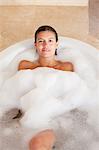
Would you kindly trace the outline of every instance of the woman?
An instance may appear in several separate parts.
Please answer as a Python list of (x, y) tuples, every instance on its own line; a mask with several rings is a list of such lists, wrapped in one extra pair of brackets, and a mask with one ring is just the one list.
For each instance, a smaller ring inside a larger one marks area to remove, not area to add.
[[(58, 37), (57, 32), (50, 26), (40, 26), (35, 33), (35, 43), (34, 41), (35, 47), (39, 56), (38, 60), (31, 62), (26, 60), (22, 60), (19, 65), (18, 70), (30, 69), (34, 69), (38, 67), (47, 67), (56, 69), (66, 71), (72, 71), (74, 70), (73, 65), (71, 62), (62, 62), (58, 60), (55, 60), (55, 55), (57, 55)], [(30, 150), (51, 150), (55, 141), (55, 135), (53, 130), (49, 129), (48, 129), (39, 133), (30, 140), (29, 146)]]

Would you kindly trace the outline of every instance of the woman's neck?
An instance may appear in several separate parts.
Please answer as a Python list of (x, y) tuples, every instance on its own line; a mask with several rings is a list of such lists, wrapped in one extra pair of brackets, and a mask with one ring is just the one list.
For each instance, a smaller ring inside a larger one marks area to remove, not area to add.
[(45, 67), (50, 66), (48, 67), (53, 66), (54, 66), (58, 63), (57, 62), (54, 58), (40, 58), (39, 57), (38, 62), (40, 65), (40, 66)]

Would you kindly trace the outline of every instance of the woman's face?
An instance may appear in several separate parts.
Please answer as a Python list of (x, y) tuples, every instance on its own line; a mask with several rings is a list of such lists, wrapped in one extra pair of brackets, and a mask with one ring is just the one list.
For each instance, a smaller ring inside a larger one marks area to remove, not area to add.
[(37, 51), (40, 57), (45, 57), (45, 58), (54, 56), (55, 55), (55, 51), (58, 45), (58, 42), (56, 42), (56, 38), (54, 33), (51, 31), (41, 31), (43, 32), (39, 32), (37, 35), (37, 37), (35, 45)]

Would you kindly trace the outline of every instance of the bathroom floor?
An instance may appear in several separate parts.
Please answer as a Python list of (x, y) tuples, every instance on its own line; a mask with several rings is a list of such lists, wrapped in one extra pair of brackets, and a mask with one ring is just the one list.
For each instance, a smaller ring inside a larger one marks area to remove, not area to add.
[[(64, 114), (64, 116), (60, 116), (53, 121), (54, 128), (55, 128), (54, 130), (56, 134), (57, 140), (55, 144), (55, 149), (58, 150), (98, 150), (99, 148), (99, 132), (97, 132), (93, 126), (88, 124), (86, 121), (88, 117), (88, 116), (87, 112), (75, 109), (76, 110), (73, 110), (69, 113)], [(28, 148), (27, 140), (31, 131), (30, 129), (24, 129), (20, 126), (19, 121), (18, 119), (12, 120), (11, 120), (11, 116), (9, 116), (10, 119), (6, 119), (7, 115), (0, 123), (0, 150), (27, 150)]]

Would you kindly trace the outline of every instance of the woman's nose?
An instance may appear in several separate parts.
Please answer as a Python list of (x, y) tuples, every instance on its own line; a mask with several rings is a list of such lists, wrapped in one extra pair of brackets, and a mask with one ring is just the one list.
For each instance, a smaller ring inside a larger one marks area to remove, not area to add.
[(45, 40), (43, 43), (43, 46), (47, 46), (48, 44)]

